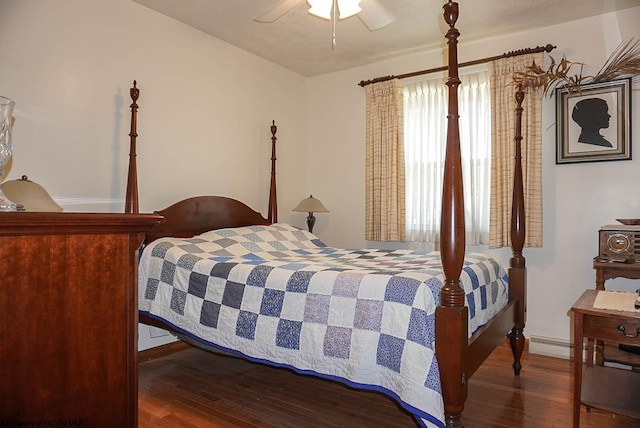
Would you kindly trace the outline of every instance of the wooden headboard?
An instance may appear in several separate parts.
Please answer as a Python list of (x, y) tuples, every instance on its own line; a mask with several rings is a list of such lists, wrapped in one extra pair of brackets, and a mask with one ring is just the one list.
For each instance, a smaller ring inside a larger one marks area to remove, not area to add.
[(168, 236), (183, 238), (188, 238), (208, 231), (222, 228), (255, 225), (267, 225), (272, 223), (258, 212), (241, 202), (231, 198), (216, 196), (199, 196), (183, 200), (155, 213), (163, 216), (165, 221), (155, 226), (147, 233), (145, 242), (148, 243), (158, 238)]

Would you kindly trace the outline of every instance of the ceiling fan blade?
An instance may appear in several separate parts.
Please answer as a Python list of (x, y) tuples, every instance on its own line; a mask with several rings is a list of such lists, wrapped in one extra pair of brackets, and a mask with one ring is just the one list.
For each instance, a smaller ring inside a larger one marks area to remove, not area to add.
[(362, 10), (357, 16), (370, 31), (374, 31), (384, 27), (395, 20), (395, 16), (377, 0), (361, 0), (360, 6)]
[(262, 23), (272, 23), (279, 19), (290, 11), (295, 7), (304, 2), (306, 0), (281, 0), (265, 12), (254, 18), (254, 21)]

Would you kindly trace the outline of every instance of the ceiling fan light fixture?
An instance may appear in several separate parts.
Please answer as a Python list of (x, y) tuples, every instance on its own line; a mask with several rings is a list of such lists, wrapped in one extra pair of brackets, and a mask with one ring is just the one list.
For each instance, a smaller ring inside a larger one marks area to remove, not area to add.
[(339, 19), (344, 19), (360, 13), (362, 10), (359, 6), (360, 0), (336, 0), (338, 1), (330, 0), (307, 0), (310, 6), (309, 13), (322, 18), (330, 20), (332, 17), (332, 10), (334, 14), (337, 11), (334, 10), (337, 3), (337, 8), (339, 12)]
[(327, 19), (331, 19), (331, 13), (333, 5), (333, 0), (307, 0), (310, 6), (309, 13), (322, 18)]
[(338, 0), (338, 4), (339, 16), (340, 19), (344, 19), (360, 13), (362, 10), (359, 5), (361, 0)]

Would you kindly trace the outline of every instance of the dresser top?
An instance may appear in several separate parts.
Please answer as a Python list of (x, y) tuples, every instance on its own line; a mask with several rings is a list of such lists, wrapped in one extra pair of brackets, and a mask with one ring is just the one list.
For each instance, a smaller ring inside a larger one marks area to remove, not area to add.
[(145, 232), (153, 226), (163, 220), (162, 216), (154, 214), (93, 213), (45, 212), (0, 212), (0, 236), (54, 233), (116, 233)]

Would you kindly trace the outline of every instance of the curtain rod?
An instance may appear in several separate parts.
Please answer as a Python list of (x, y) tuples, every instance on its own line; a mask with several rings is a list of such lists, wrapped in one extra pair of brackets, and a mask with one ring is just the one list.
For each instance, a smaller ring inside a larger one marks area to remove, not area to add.
[[(485, 63), (499, 59), (513, 57), (531, 53), (547, 52), (548, 53), (557, 47), (550, 44), (543, 46), (538, 46), (534, 48), (526, 48), (505, 53), (496, 56), (460, 63), (458, 67), (463, 67)], [(362, 81), (357, 84), (362, 87), (375, 83), (381, 82), (397, 78), (402, 79), (447, 70), (448, 66), (442, 66), (440, 67), (403, 74), (378, 77), (370, 80)]]

